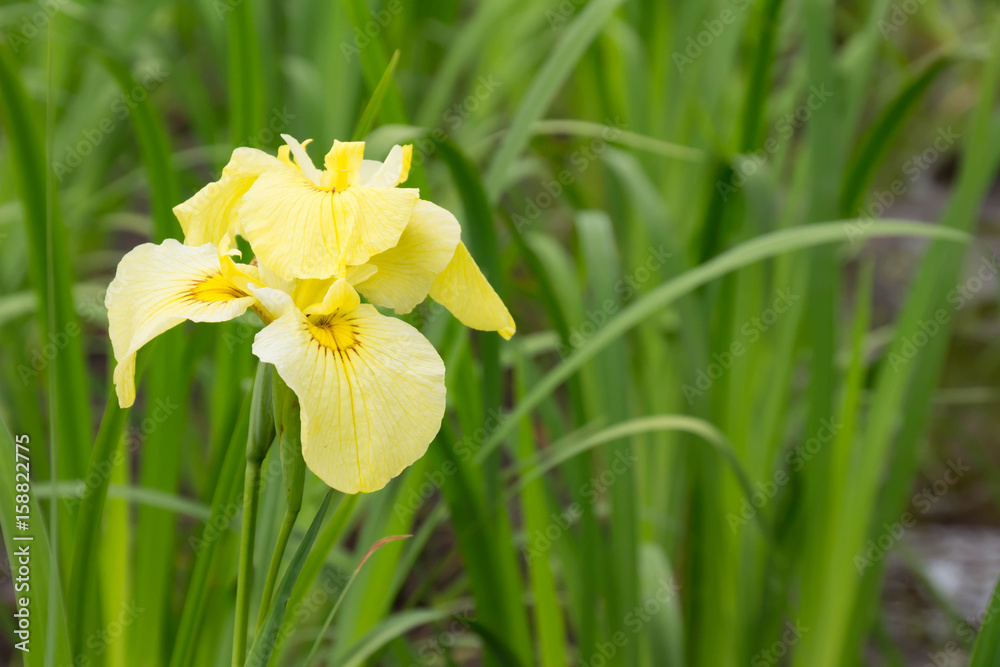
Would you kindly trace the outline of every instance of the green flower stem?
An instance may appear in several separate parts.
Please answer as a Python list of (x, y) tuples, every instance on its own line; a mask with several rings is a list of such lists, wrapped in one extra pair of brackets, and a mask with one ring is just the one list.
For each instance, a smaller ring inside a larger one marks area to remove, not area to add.
[(258, 632), (262, 626), (272, 600), (274, 587), (276, 583), (283, 555), (286, 549), (291, 532), (299, 512), (297, 508), (293, 511), (290, 507), (285, 513), (270, 564), (261, 599), (256, 628)]
[(273, 384), (273, 410), (278, 433), (281, 460), (287, 503), (287, 507), (270, 564), (262, 595), (257, 622), (258, 632), (267, 617), (281, 564), (288, 541), (302, 504), (305, 469), (301, 445), (301, 426), (299, 404), (296, 396), (275, 373)]
[(246, 651), (250, 596), (252, 590), (253, 572), (253, 554), (262, 465), (267, 452), (274, 437), (274, 423), (272, 405), (272, 366), (260, 363), (257, 370), (253, 391), (246, 456), (247, 460), (244, 482), (243, 512), (237, 582), (236, 615), (233, 640), (232, 667), (242, 667)]
[(246, 663), (246, 667), (266, 667), (278, 639), (278, 635), (293, 588), (300, 574), (305, 561), (313, 546), (334, 492), (331, 488), (327, 493), (318, 511), (289, 562), (284, 575), (276, 590), (275, 603), (269, 611), (263, 628), (256, 636)]
[(241, 667), (246, 653), (248, 615), (253, 576), (253, 553), (255, 534), (255, 529), (262, 463), (248, 461), (246, 466), (244, 484), (243, 514), (240, 545), (238, 576), (237, 580), (236, 619), (234, 627), (232, 667)]

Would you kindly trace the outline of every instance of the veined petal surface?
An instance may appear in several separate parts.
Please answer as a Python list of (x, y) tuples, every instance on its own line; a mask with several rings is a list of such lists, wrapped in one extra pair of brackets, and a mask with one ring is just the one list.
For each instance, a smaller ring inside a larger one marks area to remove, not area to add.
[(282, 278), (327, 278), (348, 265), (364, 264), (371, 256), (394, 246), (406, 226), (418, 197), (418, 190), (354, 185), (342, 191), (326, 190), (310, 181), (300, 170), (284, 167), (262, 174), (244, 195), (239, 212), (243, 232), (263, 264)]
[(395, 246), (372, 257), (367, 264), (377, 269), (376, 273), (355, 286), (369, 301), (380, 306), (390, 307), (400, 314), (407, 313), (426, 298), (437, 275), (443, 272), (451, 260), (461, 237), (460, 227), (456, 218), (446, 209), (421, 199), (414, 208), (411, 218)]
[(334, 219), (342, 226), (354, 229), (355, 233), (347, 247), (342, 249), (343, 264), (356, 265), (365, 263), (372, 256), (393, 247), (398, 241), (410, 218), (419, 196), (419, 190), (410, 188), (382, 187), (355, 185), (334, 195)]
[(141, 347), (157, 336), (185, 320), (200, 322), (223, 322), (242, 315), (256, 300), (248, 292), (248, 277), (239, 273), (241, 269), (209, 243), (194, 248), (169, 239), (159, 245), (147, 243), (136, 247), (124, 256), (108, 289), (105, 302), (108, 309), (109, 333), (118, 365), (113, 374), (120, 406), (130, 407), (135, 400), (134, 371), (136, 354)]
[(425, 453), (427, 447), (439, 429), (445, 408), (444, 364), (436, 351), (418, 331), (404, 322), (380, 315), (371, 304), (363, 304), (349, 311), (308, 317), (296, 309), (285, 313), (257, 334), (252, 350), (262, 361), (273, 364), (283, 380), (298, 396), (301, 407), (303, 456), (308, 467), (327, 484), (347, 494), (376, 491)]
[(268, 170), (283, 166), (280, 160), (260, 150), (240, 147), (235, 150), (219, 181), (207, 185), (186, 201), (173, 208), (185, 234), (185, 243), (196, 247), (208, 242), (219, 246), (227, 233), (233, 240), (236, 233), (242, 233), (238, 219), (238, 210), (242, 197), (261, 174)]

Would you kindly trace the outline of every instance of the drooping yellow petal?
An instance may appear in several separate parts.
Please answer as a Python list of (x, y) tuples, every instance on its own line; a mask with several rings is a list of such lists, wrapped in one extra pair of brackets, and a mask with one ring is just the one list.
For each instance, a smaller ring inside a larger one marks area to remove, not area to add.
[(135, 399), (134, 375), (135, 355), (141, 347), (157, 336), (185, 320), (200, 322), (218, 322), (230, 320), (243, 314), (256, 300), (246, 291), (253, 277), (246, 273), (227, 256), (221, 255), (216, 247), (210, 244), (195, 247), (183, 245), (171, 238), (159, 245), (143, 243), (124, 256), (108, 289), (105, 301), (108, 310), (109, 333), (118, 365), (113, 374), (120, 406), (130, 407)]
[(177, 217), (185, 234), (185, 243), (196, 247), (208, 242), (219, 246), (225, 235), (230, 233), (230, 238), (241, 231), (238, 220), (238, 211), (241, 198), (261, 174), (270, 169), (282, 166), (281, 161), (261, 151), (250, 148), (236, 148), (219, 181), (208, 184), (188, 200), (174, 207), (173, 211)]
[(372, 257), (366, 266), (374, 266), (378, 270), (369, 278), (356, 284), (357, 289), (371, 302), (380, 306), (391, 307), (398, 313), (407, 313), (426, 298), (436, 276), (444, 271), (455, 253), (456, 247), (460, 240), (460, 228), (457, 220), (450, 212), (432, 203), (420, 200), (414, 208), (413, 213), (397, 244), (393, 247)]
[(382, 316), (368, 303), (351, 310), (307, 317), (296, 309), (287, 312), (257, 334), (252, 351), (263, 361), (274, 365), (279, 375), (298, 396), (301, 407), (303, 456), (308, 467), (330, 487), (348, 494), (377, 491), (422, 455), (439, 429), (445, 408), (444, 364), (435, 350), (414, 328), (397, 319)]
[(430, 296), (447, 308), (465, 325), (475, 329), (489, 331), (498, 331), (503, 338), (508, 339), (515, 333), (516, 327), (513, 319), (505, 306), (476, 264), (464, 244), (460, 242), (455, 249), (454, 255), (443, 272), (437, 276), (430, 288)]
[(325, 190), (313, 183), (300, 170), (283, 167), (261, 175), (243, 197), (239, 213), (244, 234), (263, 264), (282, 278), (326, 278), (336, 273), (345, 265), (363, 264), (373, 255), (394, 245), (405, 227), (418, 197), (418, 190), (352, 186), (341, 192)]

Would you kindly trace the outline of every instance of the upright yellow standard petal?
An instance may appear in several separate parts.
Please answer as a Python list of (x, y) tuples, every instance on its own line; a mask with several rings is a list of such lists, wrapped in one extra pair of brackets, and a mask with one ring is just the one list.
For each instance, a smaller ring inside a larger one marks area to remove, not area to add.
[(311, 305), (302, 311), (305, 315), (332, 316), (338, 313), (345, 313), (357, 308), (360, 303), (360, 299), (356, 291), (345, 278), (339, 278), (332, 283), (321, 300)]
[(219, 322), (232, 319), (244, 313), (255, 301), (248, 291), (253, 279), (210, 243), (194, 248), (169, 239), (160, 245), (146, 244), (138, 246), (124, 256), (108, 289), (105, 302), (108, 309), (109, 333), (118, 365), (113, 374), (120, 406), (130, 407), (135, 399), (134, 375), (135, 355), (140, 348), (155, 337), (185, 320), (200, 322)]
[(426, 298), (436, 276), (446, 269), (460, 240), (460, 228), (457, 220), (450, 212), (432, 203), (420, 200), (415, 207), (409, 222), (395, 246), (371, 258), (367, 264), (378, 269), (370, 278), (356, 284), (357, 289), (371, 302), (380, 306), (391, 307), (398, 313), (407, 313)]
[(283, 166), (259, 177), (243, 198), (239, 213), (243, 232), (262, 262), (281, 278), (326, 278), (347, 265), (363, 264), (372, 256), (395, 245), (406, 226), (418, 197), (418, 190), (354, 185), (342, 191), (326, 190), (312, 182), (300, 170)]
[[(286, 141), (286, 146), (291, 153), (294, 159), (289, 166), (294, 166), (300, 170), (306, 177), (316, 185), (320, 185), (322, 177), (322, 172), (315, 167), (305, 148), (312, 140), (310, 139), (300, 143), (290, 135), (282, 134), (282, 138)], [(279, 151), (279, 157), (283, 157), (284, 151)], [(283, 162), (287, 162), (283, 158)]]
[(241, 233), (238, 221), (238, 211), (241, 198), (261, 174), (270, 169), (282, 166), (281, 161), (261, 151), (250, 148), (237, 148), (222, 173), (220, 180), (206, 186), (189, 199), (173, 209), (185, 234), (185, 243), (196, 247), (208, 242), (219, 246), (227, 232), (233, 239), (236, 233)]
[[(362, 165), (365, 142), (345, 142), (335, 141), (333, 146), (324, 159), (324, 165), (326, 169), (326, 186), (339, 191), (345, 190), (356, 182)], [(390, 185), (395, 186), (396, 182)]]
[(330, 487), (349, 494), (376, 491), (425, 453), (427, 447), (439, 429), (445, 406), (444, 364), (434, 348), (414, 328), (397, 319), (382, 316), (368, 303), (347, 311), (353, 301), (341, 285), (331, 287), (332, 298), (343, 306), (325, 315), (303, 315), (298, 309), (290, 310), (257, 334), (252, 350), (262, 361), (273, 364), (281, 377), (298, 396), (301, 407), (303, 456), (308, 467)]
[(392, 247), (397, 243), (411, 216), (419, 196), (418, 189), (354, 185), (343, 191), (334, 193), (333, 202), (334, 221), (340, 226), (355, 230), (347, 246), (341, 249), (341, 257), (344, 264), (349, 265), (363, 264), (372, 256)]
[(486, 279), (463, 243), (459, 243), (447, 267), (436, 278), (430, 288), (430, 296), (447, 308), (465, 325), (475, 329), (487, 331), (498, 331), (503, 338), (508, 339), (514, 334), (516, 329), (514, 321), (504, 304)]
[(371, 175), (361, 181), (363, 185), (372, 186), (393, 187), (407, 180), (412, 160), (412, 145), (400, 146), (396, 145), (391, 150), (385, 161), (378, 166)]
[(244, 233), (260, 262), (281, 278), (321, 278), (333, 274), (340, 265), (339, 249), (348, 244), (355, 230), (335, 223), (333, 215), (333, 193), (316, 186), (300, 169), (284, 167), (262, 174), (244, 196), (239, 210)]

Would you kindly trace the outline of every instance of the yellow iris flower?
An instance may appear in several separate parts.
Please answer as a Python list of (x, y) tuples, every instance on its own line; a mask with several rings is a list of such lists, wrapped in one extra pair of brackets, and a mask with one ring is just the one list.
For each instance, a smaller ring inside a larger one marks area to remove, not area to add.
[[(335, 143), (326, 159), (326, 171), (316, 170), (300, 144), (287, 136), (288, 146), (275, 158), (255, 149), (238, 148), (222, 176), (175, 209), (185, 232), (185, 245), (175, 240), (138, 246), (124, 256), (107, 291), (110, 336), (117, 364), (113, 379), (121, 407), (129, 407), (135, 400), (134, 373), (136, 352), (150, 340), (183, 321), (218, 322), (234, 319), (252, 308), (266, 326), (255, 336), (252, 351), (262, 361), (271, 364), (300, 401), (303, 457), (308, 467), (328, 485), (345, 493), (376, 491), (423, 454), (440, 427), (445, 407), (444, 365), (435, 348), (415, 329), (401, 320), (379, 314), (374, 305), (408, 313), (429, 295), (468, 326), (509, 337), (516, 331), (513, 319), (460, 240), (459, 222), (447, 210), (418, 198), (417, 191), (394, 187), (407, 178), (411, 147), (394, 147), (384, 163), (362, 160), (363, 143)], [(257, 254), (258, 266), (234, 262), (233, 234), (245, 236)]]

